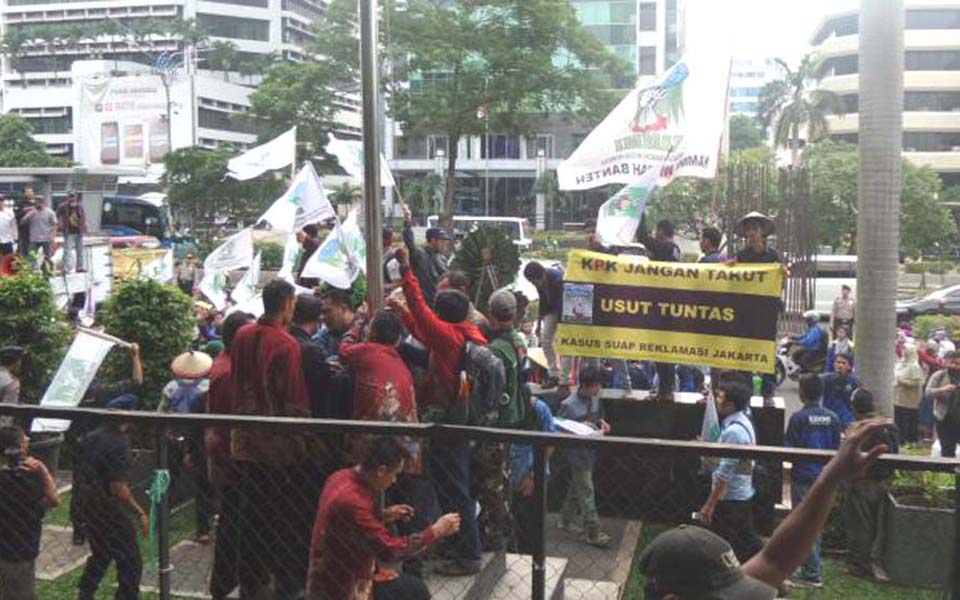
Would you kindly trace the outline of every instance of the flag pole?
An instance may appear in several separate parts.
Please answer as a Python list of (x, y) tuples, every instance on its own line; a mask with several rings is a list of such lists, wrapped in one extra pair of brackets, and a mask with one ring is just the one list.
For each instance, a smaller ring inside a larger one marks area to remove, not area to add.
[(77, 330), (88, 335), (109, 341), (117, 345), (128, 349), (132, 347), (132, 344), (114, 336), (92, 329), (80, 326), (78, 325)]
[[(719, 141), (717, 153), (717, 162), (718, 168), (723, 149), (724, 141), (729, 135), (729, 110), (730, 88), (730, 80), (732, 73), (733, 59), (731, 56), (728, 69), (727, 89), (725, 94), (723, 120), (724, 127)], [(711, 206), (711, 218), (714, 225), (718, 224), (717, 200), (718, 190), (719, 174), (713, 179)]]
[(379, 114), (380, 110), (379, 67), (377, 58), (378, 42), (378, 0), (360, 0), (361, 73), (362, 89), (364, 168), (364, 203), (367, 240), (367, 297), (368, 309), (371, 315), (382, 308), (384, 300), (381, 261), (382, 249), (380, 187), (380, 155)]

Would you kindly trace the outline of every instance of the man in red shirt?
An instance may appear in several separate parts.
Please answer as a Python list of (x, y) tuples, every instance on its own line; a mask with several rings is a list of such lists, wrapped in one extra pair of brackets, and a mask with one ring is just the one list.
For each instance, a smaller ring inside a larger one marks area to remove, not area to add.
[[(450, 422), (447, 409), (457, 401), (466, 341), (486, 346), (487, 340), (476, 326), (466, 321), (469, 311), (470, 301), (462, 292), (447, 289), (438, 293), (432, 310), (425, 300), (418, 281), (411, 269), (407, 248), (397, 249), (396, 256), (401, 266), (402, 284), (407, 306), (405, 310), (398, 302), (391, 302), (392, 308), (400, 310), (407, 328), (430, 352), (421, 414), (427, 420), (438, 422)], [(481, 549), (476, 517), (476, 503), (471, 493), (470, 450), (469, 440), (462, 439), (432, 441), (427, 457), (427, 469), (437, 494), (442, 511), (458, 512), (462, 519), (462, 532), (451, 542), (452, 560), (437, 566), (435, 573), (448, 575), (465, 575), (478, 573), (481, 566)]]
[[(210, 427), (205, 430), (204, 438), (210, 482), (213, 486), (220, 501), (213, 569), (210, 584), (210, 594), (214, 600), (224, 600), (238, 584), (239, 565), (238, 561), (239, 513), (241, 502), (240, 476), (230, 458), (230, 428), (220, 427)], [(256, 322), (253, 315), (238, 311), (229, 315), (223, 322), (221, 333), (224, 350), (214, 361), (209, 374), (209, 389), (206, 410), (212, 414), (233, 414), (233, 407), (230, 384), (231, 376), (231, 365), (229, 352), (236, 334), (241, 327)]]
[[(354, 373), (353, 411), (352, 418), (358, 420), (403, 422), (414, 423), (418, 421), (413, 378), (397, 349), (403, 333), (403, 322), (396, 313), (384, 311), (376, 315), (367, 328), (359, 317), (353, 328), (344, 335), (339, 348), (340, 362)], [(423, 530), (434, 520), (438, 511), (436, 494), (430, 481), (423, 475), (422, 444), (416, 439), (406, 438), (402, 441), (408, 454), (403, 471), (396, 484), (387, 492), (388, 501), (393, 504), (406, 504), (414, 507), (415, 515), (409, 522), (398, 524), (400, 533), (409, 534)], [(424, 565), (421, 559), (415, 558), (404, 564), (404, 573), (420, 576)], [(352, 442), (354, 462), (358, 462), (363, 443), (370, 441), (368, 436), (354, 436)], [(367, 342), (359, 341), (366, 330)]]
[(359, 466), (338, 471), (328, 478), (320, 498), (311, 544), (306, 596), (308, 600), (359, 600), (399, 598), (429, 598), (429, 593), (422, 582), (408, 576), (385, 572), (377, 573), (377, 561), (394, 562), (419, 554), (438, 540), (456, 533), (460, 525), (460, 516), (454, 513), (446, 514), (429, 527), (416, 534), (398, 537), (392, 535), (386, 527), (387, 523), (409, 520), (415, 511), (408, 505), (391, 505), (380, 511), (377, 500), (394, 482), (403, 468), (406, 451), (395, 437), (373, 438)]
[[(305, 579), (309, 544), (309, 529), (318, 491), (317, 469), (312, 461), (318, 456), (323, 456), (318, 439), (310, 435), (244, 427), (231, 429), (231, 456), (242, 478), (241, 487), (245, 503), (241, 511), (242, 539), (240, 571), (241, 586), (246, 590), (258, 590), (267, 587), (273, 577), (275, 597), (283, 600), (300, 597)], [(310, 417), (310, 405), (302, 371), (300, 345), (287, 331), (294, 312), (296, 297), (293, 284), (275, 278), (263, 288), (264, 315), (254, 324), (244, 327), (236, 334), (229, 352), (231, 363), (231, 391), (235, 414), (275, 417)]]

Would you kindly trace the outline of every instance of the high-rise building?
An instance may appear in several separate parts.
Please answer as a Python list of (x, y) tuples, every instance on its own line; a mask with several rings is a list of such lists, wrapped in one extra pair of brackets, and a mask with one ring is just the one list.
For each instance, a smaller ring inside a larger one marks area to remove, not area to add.
[[(456, 210), (458, 214), (521, 216), (533, 218), (534, 185), (539, 173), (553, 170), (578, 147), (595, 124), (578, 123), (567, 115), (530, 115), (539, 124), (537, 133), (522, 136), (493, 131), (486, 135), (463, 138), (458, 145), (458, 181)], [(679, 60), (682, 47), (683, 0), (571, 0), (582, 25), (615, 55), (624, 59), (630, 67), (626, 76), (609, 84), (611, 89), (624, 90), (633, 88), (638, 77), (659, 75)], [(396, 144), (387, 146), (386, 154), (393, 169), (400, 178), (422, 176), (428, 173), (442, 174), (446, 167), (443, 156), (449, 156), (449, 141), (444, 135), (398, 136)], [(556, 207), (553, 224), (558, 226), (563, 221), (579, 221), (585, 217), (576, 206), (568, 203), (564, 208)], [(581, 200), (592, 196), (590, 191), (576, 195)]]
[(761, 91), (766, 84), (777, 78), (779, 71), (776, 62), (771, 59), (735, 59), (732, 64), (730, 76), (729, 97), (729, 114), (739, 114), (749, 116), (757, 116)]
[[(903, 143), (904, 156), (918, 165), (928, 165), (940, 174), (945, 185), (960, 185), (960, 0), (906, 0), (905, 5)], [(858, 74), (859, 24), (857, 10), (827, 15), (813, 35), (811, 42), (820, 57), (819, 72), (822, 76), (821, 87), (839, 94), (844, 102), (845, 115), (829, 117), (831, 137), (854, 143), (858, 142)]]
[[(191, 143), (212, 148), (224, 143), (245, 147), (256, 141), (257, 128), (251, 123), (231, 117), (249, 110), (249, 96), (260, 81), (260, 75), (230, 72), (207, 68), (205, 59), (214, 41), (230, 42), (235, 48), (234, 65), (254, 65), (271, 55), (295, 61), (302, 58), (305, 46), (313, 37), (309, 26), (326, 13), (326, 0), (84, 0), (0, 0), (0, 33), (8, 39), (19, 37), (27, 41), (14, 56), (3, 56), (0, 84), (3, 112), (15, 112), (27, 118), (51, 154), (73, 158), (77, 132), (76, 87), (71, 71), (77, 61), (102, 61), (103, 68), (117, 76), (148, 74), (158, 55), (167, 52), (172, 63), (184, 65), (177, 70), (181, 81), (188, 76), (195, 82), (188, 99), (174, 107), (175, 112), (190, 111)], [(208, 37), (206, 50), (193, 51), (174, 33), (164, 33), (171, 25), (191, 18)], [(359, 103), (356, 98), (343, 98), (343, 134), (357, 137), (360, 132)]]

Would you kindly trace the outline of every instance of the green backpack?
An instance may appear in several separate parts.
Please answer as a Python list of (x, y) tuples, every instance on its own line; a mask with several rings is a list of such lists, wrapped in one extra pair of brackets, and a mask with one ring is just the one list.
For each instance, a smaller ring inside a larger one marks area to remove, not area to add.
[(496, 426), (505, 427), (521, 428), (525, 418), (527, 404), (523, 398), (525, 386), (520, 385), (520, 362), (510, 335), (504, 335), (490, 341), (488, 348), (500, 359), (504, 366), (505, 380), (504, 392), (498, 407), (498, 416)]

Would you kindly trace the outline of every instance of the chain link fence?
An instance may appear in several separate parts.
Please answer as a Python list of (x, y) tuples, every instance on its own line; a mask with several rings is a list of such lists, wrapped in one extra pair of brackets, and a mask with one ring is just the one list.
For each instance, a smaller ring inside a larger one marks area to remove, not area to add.
[[(766, 537), (791, 507), (789, 473), (796, 460), (825, 462), (831, 453), (760, 446), (733, 446), (619, 436), (615, 423), (612, 436), (600, 437), (437, 425), (117, 412), (0, 406), (0, 414), (24, 423), (32, 417), (69, 418), (74, 424), (52, 466), (62, 505), (44, 510), (43, 493), (34, 485), (0, 486), (0, 530), (7, 536), (0, 548), (28, 553), (40, 532), (37, 558), (13, 571), (7, 556), (0, 557), (5, 587), (33, 569), (37, 598), (264, 598), (342, 598), (639, 599), (645, 597), (634, 559), (656, 534), (675, 524), (693, 523), (710, 490), (709, 466), (721, 457), (750, 460), (756, 495), (750, 506), (758, 532)], [(862, 540), (847, 537), (851, 522), (873, 519), (880, 537), (872, 540), (880, 575), (907, 586), (915, 598), (960, 598), (955, 565), (958, 539), (956, 461), (899, 455), (882, 457), (881, 464), (895, 475), (872, 490), (883, 497), (877, 512), (868, 514), (842, 493), (824, 535), (825, 552), (841, 563)], [(379, 480), (354, 467), (384, 435), (396, 440), (408, 458), (399, 472)], [(460, 514), (460, 532), (435, 540), (437, 518), (450, 511)], [(225, 457), (257, 447), (259, 461), (232, 462)], [(286, 461), (279, 449), (295, 449), (302, 460)], [(4, 470), (23, 458), (7, 453)], [(132, 500), (124, 499), (123, 482), (129, 482)], [(32, 475), (20, 468), (23, 482)], [(41, 530), (31, 525), (42, 517)]]

